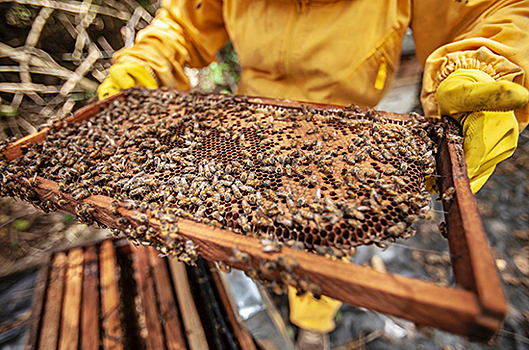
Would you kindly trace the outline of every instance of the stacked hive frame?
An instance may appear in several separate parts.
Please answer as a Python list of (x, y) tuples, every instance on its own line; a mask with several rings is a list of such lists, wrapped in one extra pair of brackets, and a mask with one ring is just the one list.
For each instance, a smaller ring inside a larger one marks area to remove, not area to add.
[(208, 265), (187, 269), (184, 263), (159, 257), (156, 249), (144, 247), (135, 248), (123, 240), (109, 240), (51, 254), (40, 270), (35, 291), (32, 322), (26, 340), (26, 349), (153, 349), (185, 349), (198, 350), (207, 349), (254, 350), (255, 346), (249, 333), (236, 315), (235, 306), (229, 291), (225, 289), (216, 271)]

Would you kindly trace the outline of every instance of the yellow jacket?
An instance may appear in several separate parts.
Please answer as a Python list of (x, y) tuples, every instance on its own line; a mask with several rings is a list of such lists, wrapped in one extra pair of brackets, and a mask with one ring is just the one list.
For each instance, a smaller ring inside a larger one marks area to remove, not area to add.
[[(215, 54), (227, 40), (231, 40), (243, 66), (238, 93), (243, 94), (343, 105), (352, 103), (371, 107), (377, 104), (389, 89), (398, 65), (403, 37), (408, 27), (413, 29), (417, 55), (424, 68), (422, 99), (425, 114), (435, 116), (438, 110), (435, 98), (437, 87), (450, 73), (460, 68), (472, 68), (482, 70), (497, 80), (503, 79), (516, 82), (529, 88), (529, 80), (524, 71), (529, 68), (529, 0), (512, 1), (500, 0), (285, 0), (165, 0), (153, 23), (138, 33), (134, 46), (122, 49), (114, 55), (114, 62), (133, 61), (141, 64), (147, 68), (160, 85), (183, 89), (189, 89), (189, 82), (182, 67), (202, 68), (215, 60)], [(319, 304), (311, 298), (295, 298), (291, 288), (289, 295), (291, 302), (291, 321), (300, 327), (326, 333), (334, 328), (333, 318), (341, 303), (326, 297)], [(528, 124), (529, 106), (515, 112), (521, 130)]]
[[(153, 23), (138, 33), (134, 47), (121, 49), (114, 57), (114, 63), (126, 60), (138, 61), (147, 66), (162, 85), (183, 89), (189, 88), (189, 82), (183, 70), (185, 65), (196, 68), (204, 67), (215, 60), (215, 52), (230, 38), (243, 66), (238, 93), (253, 95), (346, 105), (352, 102), (364, 106), (375, 106), (388, 90), (398, 65), (402, 40), (408, 26), (413, 30), (417, 54), (425, 69), (423, 80), (422, 100), (426, 115), (436, 115), (437, 107), (434, 96), (438, 84), (450, 73), (459, 68), (477, 68), (490, 74), (493, 78), (513, 81), (529, 88), (529, 79), (524, 72), (529, 66), (529, 1), (451, 0), (387, 0), (381, 1), (349, 0), (165, 0)], [(529, 120), (529, 106), (516, 112), (521, 131)]]

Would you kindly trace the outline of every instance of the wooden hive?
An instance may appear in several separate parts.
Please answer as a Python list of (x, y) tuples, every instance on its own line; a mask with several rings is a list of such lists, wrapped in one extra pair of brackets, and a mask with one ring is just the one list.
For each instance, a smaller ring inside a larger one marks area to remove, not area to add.
[[(377, 310), (460, 334), (487, 339), (498, 329), (506, 311), (506, 305), (469, 185), (459, 136), (450, 119), (435, 125), (416, 115), (405, 115), (267, 99), (210, 95), (197, 95), (162, 89), (158, 90), (132, 90), (82, 109), (74, 116), (8, 146), (4, 151), (2, 194), (18, 196), (47, 210), (62, 209), (76, 213), (81, 220), (97, 223), (123, 233), (136, 244), (152, 244), (164, 253), (192, 263), (198, 256), (242, 269), (250, 276), (282, 290), (284, 284), (294, 285), (301, 292), (327, 295), (351, 304)], [(413, 222), (425, 216), (429, 197), (425, 189), (425, 176), (432, 174), (435, 162), (446, 215), (448, 236), (457, 287), (448, 288), (396, 275), (383, 274), (336, 259), (362, 244), (383, 244), (412, 234)], [(220, 175), (206, 174), (212, 169)]]
[(112, 349), (189, 349), (193, 350), (212, 349), (231, 349), (256, 350), (253, 339), (234, 311), (236, 307), (230, 294), (224, 287), (215, 269), (201, 263), (201, 268), (190, 268), (175, 259), (159, 258), (156, 249), (145, 247), (135, 248), (122, 239), (105, 241), (51, 254), (40, 270), (35, 291), (32, 320), (25, 345), (25, 349), (81, 349), (85, 350)]

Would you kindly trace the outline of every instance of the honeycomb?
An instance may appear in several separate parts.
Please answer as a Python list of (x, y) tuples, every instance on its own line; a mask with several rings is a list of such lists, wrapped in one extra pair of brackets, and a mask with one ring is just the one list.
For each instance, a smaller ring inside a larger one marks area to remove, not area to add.
[[(59, 196), (48, 202), (36, 197), (31, 190), (39, 176), (57, 182), (62, 193), (70, 193), (78, 204), (76, 214), (87, 223), (93, 222), (93, 210), (81, 200), (97, 194), (114, 198), (113, 210), (120, 206), (137, 211), (141, 225), (135, 227), (118, 217), (125, 233), (133, 242), (147, 244), (154, 243), (167, 254), (177, 249), (176, 255), (193, 249), (171, 244), (171, 224), (181, 217), (271, 241), (263, 249), (275, 250), (276, 244), (286, 244), (324, 254), (344, 255), (359, 245), (387, 242), (414, 234), (412, 224), (425, 216), (430, 198), (426, 191), (425, 178), (434, 172), (436, 145), (432, 137), (432, 125), (427, 119), (416, 114), (392, 118), (373, 110), (365, 110), (350, 106), (341, 108), (283, 103), (265, 103), (239, 96), (192, 94), (166, 89), (153, 90), (134, 88), (123, 92), (122, 98), (113, 100), (107, 108), (83, 122), (75, 123), (64, 120), (55, 124), (42, 143), (24, 145), (22, 156), (10, 162), (2, 161), (3, 180), (0, 185), (0, 194), (22, 197), (46, 209), (61, 209), (67, 202)], [(148, 225), (148, 217), (163, 218), (162, 232), (154, 232)]]

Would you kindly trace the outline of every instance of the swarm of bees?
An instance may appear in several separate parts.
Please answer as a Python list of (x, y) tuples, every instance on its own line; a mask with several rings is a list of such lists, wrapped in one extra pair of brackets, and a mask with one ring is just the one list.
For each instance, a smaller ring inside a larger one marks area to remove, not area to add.
[[(342, 109), (281, 107), (250, 102), (244, 97), (185, 94), (166, 89), (151, 90), (134, 88), (124, 91), (123, 98), (114, 100), (106, 109), (82, 123), (63, 121), (53, 124), (43, 143), (23, 145), (22, 156), (10, 162), (1, 161), (0, 195), (18, 196), (46, 210), (62, 209), (71, 204), (61, 196), (44, 200), (33, 191), (40, 176), (57, 182), (61, 192), (73, 196), (75, 211), (80, 220), (89, 223), (98, 222), (92, 207), (82, 201), (92, 195), (102, 195), (114, 198), (110, 208), (120, 229), (114, 231), (125, 234), (134, 244), (155, 245), (163, 255), (170, 255), (192, 264), (201, 249), (178, 234), (178, 218), (185, 218), (238, 233), (262, 238), (264, 252), (277, 253), (285, 245), (334, 258), (350, 257), (358, 245), (385, 242), (414, 235), (412, 224), (426, 216), (430, 196), (425, 187), (425, 177), (434, 174), (437, 148), (436, 138), (444, 134), (443, 124), (434, 123), (416, 114), (410, 114), (408, 119), (387, 119), (374, 110), (366, 111), (352, 106)], [(282, 278), (288, 280), (295, 262), (286, 262)], [(317, 292), (318, 287), (302, 280), (300, 289)], [(118, 208), (134, 211), (133, 217), (121, 217)], [(151, 227), (149, 217), (160, 221), (159, 227)], [(241, 253), (234, 252), (234, 260), (246, 259)], [(263, 272), (278, 267), (261, 264)], [(259, 279), (261, 271), (249, 271)]]

